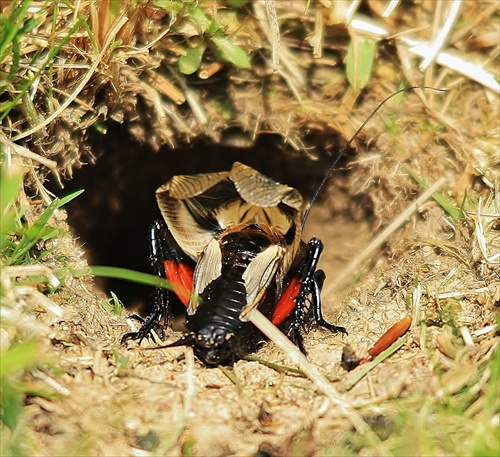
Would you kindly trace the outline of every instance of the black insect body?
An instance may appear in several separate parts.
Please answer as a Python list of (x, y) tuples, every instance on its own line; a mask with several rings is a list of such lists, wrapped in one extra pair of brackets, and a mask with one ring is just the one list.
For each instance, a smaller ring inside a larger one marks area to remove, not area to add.
[[(173, 345), (188, 345), (193, 347), (197, 356), (207, 364), (216, 364), (231, 362), (252, 351), (262, 339), (262, 335), (248, 322), (243, 322), (240, 318), (241, 313), (247, 305), (247, 290), (245, 273), (255, 259), (269, 248), (269, 238), (262, 233), (261, 229), (256, 226), (248, 226), (241, 230), (230, 233), (217, 240), (220, 246), (221, 262), (220, 275), (209, 283), (200, 294), (200, 303), (193, 315), (188, 313), (186, 326), (190, 332)], [(269, 284), (259, 304), (259, 309), (269, 316), (275, 303), (276, 289), (276, 284)]]
[(237, 162), (227, 172), (176, 176), (157, 190), (156, 197), (165, 222), (156, 221), (150, 228), (151, 260), (156, 275), (167, 278), (173, 285), (173, 292), (162, 289), (155, 290), (152, 313), (147, 317), (139, 331), (124, 335), (123, 340), (148, 338), (153, 327), (161, 322), (168, 323), (168, 317), (175, 300), (187, 307), (187, 334), (170, 346), (191, 345), (198, 358), (208, 365), (228, 364), (255, 350), (264, 337), (248, 320), (248, 313), (256, 307), (287, 335), (305, 352), (301, 331), (310, 323), (322, 326), (332, 331), (347, 333), (345, 329), (328, 323), (322, 318), (320, 292), (325, 276), (317, 267), (322, 248), (321, 240), (313, 238), (306, 244), (301, 240), (302, 228), (313, 204), (341, 158), (366, 124), (387, 101), (400, 93), (417, 89), (444, 90), (415, 86), (398, 90), (380, 103), (339, 152), (328, 170), (305, 212), (301, 195), (296, 189), (278, 183), (249, 167)]
[(314, 237), (307, 245), (301, 241), (303, 206), (302, 197), (296, 189), (278, 183), (247, 166), (236, 162), (228, 172), (176, 176), (157, 190), (156, 197), (165, 222), (157, 221), (151, 226), (150, 236), (152, 264), (156, 274), (169, 280), (173, 285), (173, 291), (157, 289), (154, 296), (153, 311), (147, 318), (138, 332), (125, 334), (123, 339), (142, 339), (148, 336), (152, 328), (161, 321), (167, 324), (169, 312), (174, 301), (181, 301), (187, 308), (187, 333), (178, 341), (168, 346), (190, 345), (198, 358), (208, 365), (229, 364), (254, 351), (265, 338), (247, 319), (248, 312), (256, 307), (291, 338), (305, 352), (301, 331), (310, 322), (335, 331), (347, 332), (344, 328), (329, 324), (322, 318), (320, 296), (324, 275), (317, 267), (322, 248), (322, 242)]

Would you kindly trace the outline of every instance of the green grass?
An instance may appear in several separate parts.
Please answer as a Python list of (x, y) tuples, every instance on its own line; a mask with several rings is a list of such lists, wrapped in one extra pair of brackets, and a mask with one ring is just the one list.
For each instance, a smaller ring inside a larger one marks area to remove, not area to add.
[(0, 438), (0, 454), (6, 456), (19, 456), (28, 455), (26, 451), (26, 444), (28, 437), (25, 425), (22, 420), (22, 413), (25, 400), (33, 388), (31, 384), (24, 380), (24, 373), (41, 361), (38, 343), (33, 339), (12, 344), (7, 350), (3, 350), (0, 354), (0, 419), (1, 423)]
[[(0, 212), (1, 216), (0, 243), (1, 289), (0, 293), (2, 313), (1, 327), (3, 340), (0, 355), (0, 394), (1, 450), (2, 455), (27, 455), (26, 444), (28, 440), (22, 418), (23, 405), (27, 396), (35, 395), (38, 390), (24, 375), (42, 362), (43, 358), (39, 353), (37, 326), (35, 320), (29, 320), (31, 311), (22, 299), (26, 293), (24, 287), (32, 282), (37, 285), (30, 288), (36, 297), (45, 298), (38, 290), (49, 292), (55, 290), (60, 283), (50, 274), (37, 274), (31, 277), (29, 267), (43, 264), (38, 260), (43, 257), (46, 242), (59, 236), (61, 231), (50, 226), (49, 221), (54, 212), (64, 204), (77, 196), (75, 193), (62, 199), (55, 199), (30, 226), (25, 220), (25, 213), (27, 209), (19, 204), (17, 199), (22, 187), (24, 173), (20, 168), (6, 165), (6, 158), (2, 156), (0, 172)], [(28, 325), (21, 326), (18, 321), (28, 319)]]
[(373, 69), (373, 65), (378, 47), (375, 41), (359, 35), (354, 35), (352, 38), (347, 50), (346, 59), (346, 76), (349, 82), (355, 91), (359, 91), (369, 83)]
[[(457, 208), (454, 203), (441, 192), (435, 192), (432, 196), (437, 203), (442, 207), (455, 222), (459, 222), (463, 219), (464, 215), (463, 211), (463, 207)], [(408, 167), (405, 167), (406, 172), (423, 188), (425, 189), (429, 188), (429, 185), (425, 179), (420, 176), (413, 170)]]
[[(498, 347), (489, 358), (477, 367), (465, 383), (456, 390), (437, 397), (425, 397), (413, 396), (407, 399), (390, 399), (377, 406), (377, 414), (365, 413), (365, 418), (382, 441), (373, 452), (380, 455), (423, 455), (494, 456), (500, 453), (498, 420), (500, 412), (500, 362)], [(51, 226), (51, 218), (56, 210), (78, 196), (80, 191), (55, 200), (44, 209), (32, 225), (27, 225), (24, 219), (26, 209), (17, 204), (17, 197), (22, 185), (23, 173), (18, 169), (8, 168), (4, 165), (1, 170), (0, 207), (2, 214), (1, 236), (0, 240), (2, 265), (6, 267), (18, 267), (36, 265), (44, 260), (43, 249), (47, 242), (61, 236), (61, 231)], [(0, 353), (0, 380), (2, 388), (0, 393), (1, 447), (2, 455), (24, 456), (30, 454), (26, 425), (22, 420), (23, 405), (27, 397), (36, 395), (31, 384), (26, 382), (26, 373), (43, 362), (35, 336), (14, 341)], [(354, 432), (346, 432), (335, 445), (323, 445), (318, 455), (358, 455), (373, 446), (360, 435)], [(118, 268), (97, 266), (89, 269), (96, 274), (158, 286), (170, 287), (168, 281), (146, 274)], [(123, 307), (114, 293), (109, 301), (101, 304), (108, 312), (119, 315)], [(113, 350), (113, 357), (120, 375), (126, 372), (128, 358)], [(55, 290), (48, 278), (38, 275), (30, 279), (38, 285), (45, 286), (46, 294)], [(62, 278), (71, 271), (71, 266), (63, 262), (60, 268), (53, 271), (54, 276)], [(2, 306), (9, 307), (6, 296), (14, 291), (16, 284), (2, 288)], [(300, 439), (307, 439), (304, 434), (297, 434), (294, 448), (301, 449)], [(436, 365), (436, 372), (445, 378), (446, 368)], [(90, 272), (76, 272), (77, 277)], [(29, 284), (29, 277), (22, 285)], [(2, 327), (9, 323), (2, 320)]]
[(0, 64), (5, 63), (10, 57), (12, 60), (10, 70), (0, 81), (0, 91), (3, 91), (8, 85), (12, 83), (19, 68), (20, 60), (20, 51), (21, 41), (24, 36), (41, 22), (41, 19), (30, 19), (28, 15), (28, 11), (31, 1), (23, 1), (16, 9), (15, 7), (9, 17), (0, 14)]
[[(319, 455), (334, 455), (353, 456), (361, 454), (366, 455), (367, 450), (371, 455), (418, 456), (464, 456), (491, 457), (500, 455), (500, 430), (499, 426), (500, 406), (500, 355), (497, 346), (491, 356), (470, 375), (468, 381), (455, 392), (429, 396), (411, 396), (407, 399), (392, 399), (376, 405), (376, 414), (365, 414), (365, 419), (382, 440), (376, 449), (371, 449), (369, 443), (360, 435), (352, 431), (347, 433), (333, 446), (326, 446)], [(458, 367), (457, 371), (465, 370), (469, 367)]]
[[(0, 210), (1, 218), (0, 233), (1, 299), (2, 319), (1, 324), (2, 336), (9, 335), (2, 343), (0, 350), (0, 454), (12, 456), (32, 455), (33, 450), (29, 440), (29, 428), (23, 420), (23, 410), (26, 399), (44, 393), (44, 388), (33, 383), (30, 372), (45, 362), (40, 350), (40, 340), (44, 334), (34, 330), (40, 326), (28, 305), (22, 305), (26, 287), (34, 294), (35, 299), (50, 301), (50, 295), (61, 287), (68, 275), (77, 276), (87, 276), (93, 273), (154, 286), (171, 287), (169, 282), (153, 275), (112, 267), (96, 267), (83, 271), (76, 271), (69, 258), (57, 252), (49, 242), (66, 235), (62, 229), (52, 226), (54, 213), (83, 192), (78, 191), (61, 198), (56, 198), (29, 224), (26, 219), (27, 207), (22, 206), (18, 199), (23, 185), (24, 171), (18, 167), (7, 166), (5, 156), (0, 156)], [(100, 304), (106, 311), (119, 316), (122, 311), (122, 306), (116, 294), (112, 294), (111, 299)], [(112, 349), (118, 375), (124, 374), (129, 357), (120, 355), (118, 351)], [(45, 265), (46, 258), (51, 258), (52, 269), (48, 269)], [(22, 326), (18, 323), (26, 318), (30, 324)]]
[(16, 89), (10, 91), (14, 96), (10, 101), (0, 105), (0, 122), (4, 120), (15, 107), (22, 101), (24, 107), (30, 116), (32, 124), (38, 121), (37, 109), (33, 106), (31, 99), (27, 96), (28, 92), (40, 78), (44, 74), (50, 69), (56, 57), (73, 36), (84, 23), (84, 18), (79, 18), (64, 37), (59, 41), (52, 41), (48, 52), (44, 54), (42, 48), (33, 54), (29, 63), (30, 68), (37, 69), (31, 77), (19, 76), (20, 58), (19, 50), (21, 40), (33, 29), (38, 25), (41, 19), (32, 19), (28, 9), (31, 3), (27, 0), (20, 2), (20, 8), (14, 8), (10, 16), (0, 15), (0, 64), (12, 56), (12, 60), (9, 72), (4, 81), (0, 83), (0, 92), (10, 87)]
[(16, 216), (15, 225), (18, 228), (12, 234), (14, 238), (8, 237), (1, 242), (4, 264), (8, 266), (13, 265), (28, 265), (36, 262), (38, 256), (33, 255), (33, 249), (36, 244), (57, 238), (61, 234), (60, 230), (49, 225), (48, 222), (57, 210), (81, 194), (84, 190), (78, 190), (60, 199), (56, 198), (46, 207), (42, 214), (32, 226), (22, 222), (22, 216), (26, 208), (22, 208)]
[(110, 293), (111, 297), (110, 299), (101, 301), (100, 306), (107, 312), (113, 315), (118, 316), (122, 315), (123, 309), (123, 305), (119, 299), (116, 294), (111, 291)]
[[(17, 200), (23, 185), (24, 172), (19, 168), (6, 166), (6, 157), (0, 157), (0, 238), (1, 268), (2, 345), (0, 352), (0, 454), (16, 456), (34, 455), (29, 439), (28, 424), (23, 423), (23, 409), (27, 398), (41, 393), (30, 381), (29, 372), (45, 361), (40, 353), (39, 336), (35, 331), (20, 326), (16, 320), (6, 317), (15, 310), (15, 298), (21, 288), (28, 286), (49, 299), (67, 275), (79, 276), (92, 274), (169, 288), (168, 281), (143, 273), (111, 267), (96, 266), (82, 272), (76, 271), (65, 257), (49, 244), (63, 235), (61, 229), (52, 226), (51, 217), (64, 205), (80, 194), (74, 193), (54, 201), (44, 209), (34, 223), (29, 224), (25, 221), (28, 208), (20, 205)], [(500, 454), (499, 418), (500, 414), (500, 355), (497, 347), (487, 359), (479, 364), (458, 390), (430, 398), (410, 394), (410, 399), (390, 399), (377, 405), (377, 413), (364, 412), (367, 421), (381, 439), (381, 445), (369, 452), (371, 444), (356, 432), (348, 432), (332, 446), (330, 436), (325, 438), (320, 455), (444, 455), (494, 456)], [(0, 13), (0, 92), (5, 94), (0, 105), (0, 121), (4, 124), (34, 127), (60, 104), (52, 88), (57, 72), (55, 60), (77, 31), (86, 31), (93, 52), (97, 55), (100, 46), (89, 22), (76, 16), (65, 33), (30, 54), (22, 55), (23, 39), (41, 24), (45, 8), (54, 7), (53, 22), (47, 26), (56, 37), (57, 5), (71, 6), (72, 2), (35, 2), (41, 8), (37, 17), (28, 11), (33, 1), (21, 0), (8, 16)], [(172, 25), (180, 29), (188, 22), (199, 30), (199, 35), (181, 43), (187, 53), (178, 58), (179, 70), (186, 75), (196, 72), (204, 62), (216, 58), (240, 68), (248, 68), (250, 64), (249, 52), (238, 45), (235, 37), (227, 31), (235, 22), (230, 15), (219, 12), (216, 18), (212, 17), (212, 10), (195, 1), (156, 0), (156, 5), (163, 6), (167, 12), (183, 16), (183, 21)], [(376, 46), (357, 38), (349, 47), (346, 69), (349, 80), (354, 87), (361, 88), (371, 81)], [(27, 268), (21, 279), (15, 275), (9, 276), (10, 269), (44, 265), (48, 257), (57, 258), (59, 266), (45, 274), (31, 274)], [(463, 220), (463, 206), (459, 208), (441, 193), (436, 192), (433, 197), (456, 222)], [(307, 450), (312, 431), (306, 430), (296, 435), (293, 450)], [(123, 311), (117, 295), (111, 294), (111, 299), (100, 305), (110, 313), (118, 315)], [(111, 348), (118, 374), (126, 373), (128, 358)], [(443, 305), (441, 318), (455, 330), (452, 301)], [(111, 23), (119, 14), (119, 2), (113, 1), (110, 5), (110, 22), (103, 28), (108, 31)], [(36, 99), (29, 92), (42, 77), (46, 78), (45, 85), (46, 92), (36, 92)], [(194, 447), (187, 434), (184, 438), (183, 454), (191, 455)], [(147, 437), (144, 449), (155, 449), (158, 445), (155, 437)], [(436, 364), (436, 372), (444, 382), (447, 367)], [(237, 7), (249, 4), (247, 0), (228, 0), (226, 4)], [(428, 186), (425, 180), (410, 170), (412, 176), (423, 188)], [(384, 120), (388, 129), (396, 133), (394, 121), (390, 117)], [(15, 113), (28, 120), (25, 125), (16, 124)], [(74, 448), (81, 449), (81, 442), (75, 439)], [(224, 112), (229, 114), (231, 105), (228, 101)], [(25, 316), (30, 315), (30, 309), (21, 309)], [(423, 130), (441, 128), (424, 125)], [(96, 124), (93, 128), (105, 128), (104, 124)], [(314, 4), (307, 0), (307, 8)], [(4, 343), (4, 330), (8, 336)], [(282, 370), (294, 371), (283, 366)]]

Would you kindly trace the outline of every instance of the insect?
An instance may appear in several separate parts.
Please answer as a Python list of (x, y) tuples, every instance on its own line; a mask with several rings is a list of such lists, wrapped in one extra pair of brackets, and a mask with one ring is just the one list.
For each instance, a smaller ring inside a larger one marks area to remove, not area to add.
[(320, 292), (325, 276), (317, 267), (323, 246), (319, 239), (313, 238), (307, 244), (302, 241), (303, 198), (296, 189), (276, 182), (244, 164), (236, 162), (228, 172), (176, 176), (157, 190), (156, 196), (164, 221), (155, 221), (150, 228), (151, 258), (156, 275), (169, 278), (173, 285), (173, 291), (156, 289), (152, 311), (138, 332), (125, 334), (123, 340), (145, 338), (158, 321), (167, 322), (169, 310), (175, 300), (182, 302), (187, 308), (187, 334), (170, 346), (192, 346), (197, 357), (208, 365), (232, 363), (248, 353), (255, 350), (264, 337), (246, 318), (247, 312), (256, 307), (278, 326), (305, 352), (301, 329), (310, 322), (333, 331), (347, 333), (344, 328), (330, 324), (322, 317)]
[(303, 211), (303, 198), (296, 189), (280, 183), (239, 162), (234, 163), (231, 170), (215, 173), (176, 176), (156, 191), (157, 201), (164, 220), (154, 222), (150, 229), (151, 262), (156, 275), (167, 278), (173, 285), (173, 290), (156, 289), (153, 300), (153, 309), (138, 331), (123, 335), (122, 342), (132, 339), (142, 340), (150, 335), (152, 329), (162, 321), (167, 326), (170, 312), (175, 303), (182, 303), (187, 309), (187, 333), (177, 341), (166, 347), (191, 346), (196, 356), (207, 365), (230, 364), (257, 349), (264, 337), (248, 319), (248, 312), (256, 307), (288, 336), (305, 353), (302, 330), (310, 324), (321, 326), (333, 332), (347, 333), (346, 328), (329, 324), (322, 316), (320, 293), (325, 277), (323, 271), (317, 268), (323, 245), (319, 239), (313, 237), (307, 244), (301, 240), (302, 230), (312, 205), (342, 156), (364, 126), (385, 102), (399, 93), (416, 88), (410, 87), (396, 92), (381, 102), (340, 151), (313, 197), (307, 210)]

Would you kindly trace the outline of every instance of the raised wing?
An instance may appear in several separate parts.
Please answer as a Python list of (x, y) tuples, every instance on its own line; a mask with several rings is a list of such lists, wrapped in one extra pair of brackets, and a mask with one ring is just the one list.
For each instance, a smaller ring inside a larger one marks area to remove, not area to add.
[(225, 172), (176, 176), (157, 190), (156, 195), (160, 210), (174, 237), (184, 251), (195, 260), (213, 238), (225, 230), (229, 230), (235, 226), (255, 224), (268, 226), (285, 237), (292, 239), (291, 247), (296, 251), (301, 235), (302, 197), (296, 189), (278, 183), (246, 165), (236, 162), (230, 172)]
[[(261, 252), (256, 251), (247, 257), (247, 268), (242, 278), (245, 284), (247, 301), (245, 307), (249, 309), (257, 304), (272, 279), (278, 274), (280, 278), (288, 271), (297, 251), (301, 237), (302, 197), (297, 190), (289, 186), (280, 184), (251, 168), (236, 161), (229, 172), (176, 176), (157, 190), (156, 195), (161, 212), (173, 236), (183, 251), (197, 262), (194, 277), (194, 294), (201, 295), (209, 284), (221, 275), (224, 260), (220, 244), (230, 234), (242, 231), (249, 227), (258, 227), (266, 240)], [(197, 305), (191, 303), (187, 314), (194, 314)]]

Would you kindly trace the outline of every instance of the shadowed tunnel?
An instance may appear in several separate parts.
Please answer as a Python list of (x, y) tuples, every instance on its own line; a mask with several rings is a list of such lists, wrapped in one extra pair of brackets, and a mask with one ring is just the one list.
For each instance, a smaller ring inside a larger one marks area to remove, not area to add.
[[(241, 161), (278, 181), (298, 188), (307, 200), (316, 189), (332, 161), (325, 152), (315, 161), (304, 154), (291, 151), (278, 136), (262, 136), (251, 148), (238, 148), (202, 143), (181, 146), (173, 150), (165, 148), (157, 152), (144, 145), (138, 144), (123, 125), (111, 124), (106, 135), (93, 134), (90, 139), (92, 153), (97, 157), (95, 164), (84, 166), (74, 171), (74, 177), (64, 183), (65, 189), (50, 188), (59, 196), (83, 188), (85, 192), (67, 205), (68, 221), (74, 234), (84, 246), (89, 263), (95, 265), (112, 265), (143, 271), (149, 271), (148, 227), (153, 220), (160, 218), (155, 198), (155, 190), (176, 174), (187, 174), (228, 170), (234, 161)], [(128, 308), (135, 308), (142, 305), (150, 293), (150, 288), (118, 280), (106, 280), (97, 278), (97, 283), (101, 288), (115, 292)]]

